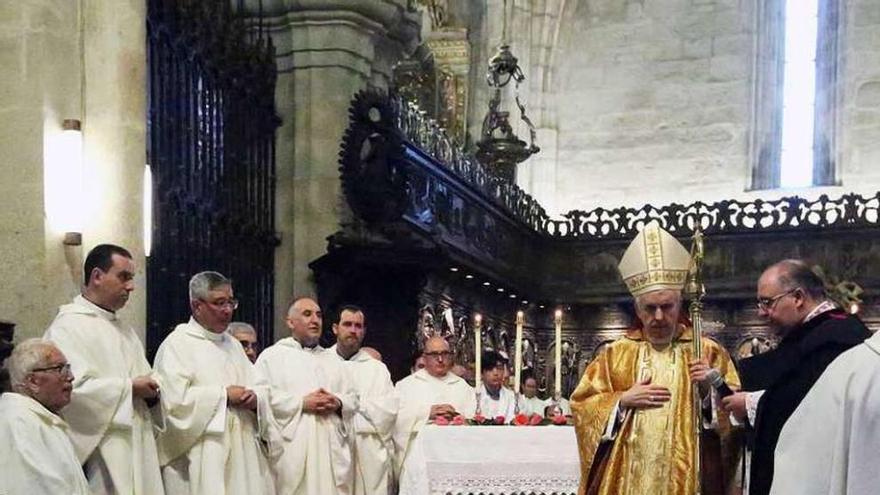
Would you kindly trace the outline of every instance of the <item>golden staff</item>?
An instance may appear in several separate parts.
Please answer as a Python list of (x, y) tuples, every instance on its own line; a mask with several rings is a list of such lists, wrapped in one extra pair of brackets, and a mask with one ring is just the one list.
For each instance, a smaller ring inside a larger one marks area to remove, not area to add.
[[(705, 294), (702, 273), (702, 267), (704, 259), (704, 239), (698, 222), (694, 229), (693, 240), (690, 253), (691, 257), (687, 280), (684, 291), (686, 296), (690, 301), (689, 310), (693, 325), (693, 337), (692, 342), (693, 360), (699, 360), (702, 356), (702, 313), (703, 305), (702, 300)], [(692, 392), (693, 398), (692, 417), (694, 444), (695, 495), (700, 495), (702, 478), (701, 473), (701, 433), (702, 415), (701, 400), (698, 386), (694, 386)]]

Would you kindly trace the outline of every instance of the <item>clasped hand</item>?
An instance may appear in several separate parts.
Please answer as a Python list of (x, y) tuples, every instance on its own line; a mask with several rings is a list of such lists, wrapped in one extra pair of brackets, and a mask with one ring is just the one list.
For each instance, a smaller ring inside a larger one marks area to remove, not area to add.
[(318, 389), (306, 395), (303, 400), (303, 411), (316, 414), (323, 414), (334, 413), (341, 409), (342, 403), (336, 396), (322, 388)]
[(132, 379), (132, 393), (134, 397), (146, 400), (150, 400), (158, 398), (160, 391), (159, 384), (148, 375), (144, 375)]
[(447, 419), (451, 419), (458, 414), (454, 407), (449, 404), (436, 404), (432, 405), (429, 413), (429, 419), (433, 419), (439, 416), (445, 417)]
[(249, 410), (255, 410), (257, 407), (257, 396), (253, 390), (237, 385), (231, 385), (226, 387), (227, 393), (227, 405), (232, 407)]

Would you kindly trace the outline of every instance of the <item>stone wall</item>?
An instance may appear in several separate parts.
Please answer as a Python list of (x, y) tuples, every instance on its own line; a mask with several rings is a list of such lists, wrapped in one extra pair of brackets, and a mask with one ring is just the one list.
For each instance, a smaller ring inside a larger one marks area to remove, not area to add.
[[(0, 172), (0, 275), (5, 287), (0, 293), (0, 317), (17, 323), (17, 340), (41, 335), (54, 316), (59, 305), (67, 302), (80, 290), (82, 254), (97, 243), (110, 242), (126, 246), (135, 254), (138, 287), (123, 314), (143, 336), (145, 320), (144, 261), (141, 229), (141, 181), (145, 161), (144, 2), (125, 0), (106, 0), (94, 2), (71, 2), (67, 0), (48, 0), (37, 2), (0, 2), (0, 66), (4, 68), (0, 88)], [(47, 185), (57, 180), (52, 164), (63, 119), (81, 119), (83, 143), (83, 184), (62, 184), (61, 193), (61, 207), (81, 207), (83, 246), (64, 246), (51, 208), (47, 208)]]
[(355, 93), (366, 87), (388, 88), (392, 64), (416, 48), (420, 29), (418, 13), (408, 9), (406, 0), (393, 0), (385, 2), (341, 2), (321, 0), (295, 1), (264, 2), (262, 11), (278, 53), (279, 75), (276, 92), (276, 109), (283, 122), (277, 133), (276, 169), (278, 181), (276, 189), (276, 227), (282, 242), (277, 251), (275, 264), (276, 338), (287, 336), (289, 332), (283, 323), (287, 306), (293, 297), (315, 296), (314, 280), (308, 265), (326, 252), (328, 236), (337, 231), (350, 215), (341, 197), (338, 158), (343, 132), (348, 124), (348, 108)]
[[(839, 187), (748, 192), (751, 170), (749, 143), (752, 97), (755, 20), (755, 0), (595, 0), (566, 2), (558, 23), (559, 35), (547, 42), (536, 37), (538, 20), (525, 30), (522, 22), (511, 23), (521, 29), (512, 43), (516, 54), (529, 63), (523, 66), (532, 85), (528, 103), (544, 129), (544, 153), (519, 166), (518, 183), (542, 202), (550, 214), (597, 207), (657, 205), (726, 199), (774, 198), (795, 194), (813, 198), (821, 193), (874, 192), (880, 187), (880, 143), (880, 0), (849, 0), (841, 2), (840, 108), (838, 166)], [(497, 28), (485, 28), (487, 46), (497, 42)], [(527, 2), (514, 1), (513, 14), (523, 13)], [(475, 113), (480, 111), (480, 102), (474, 102)], [(556, 22), (550, 15), (544, 25)], [(498, 17), (486, 16), (495, 24)]]

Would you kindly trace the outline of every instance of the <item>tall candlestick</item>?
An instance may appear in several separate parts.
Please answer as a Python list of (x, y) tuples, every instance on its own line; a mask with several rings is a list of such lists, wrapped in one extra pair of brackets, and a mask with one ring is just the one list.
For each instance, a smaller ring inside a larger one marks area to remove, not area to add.
[(474, 317), (474, 338), (475, 340), (474, 344), (475, 348), (475, 382), (477, 393), (481, 392), (481, 373), (482, 369), (481, 362), (482, 353), (481, 348), (482, 344), (481, 339), (481, 331), (482, 317), (478, 312)]
[(555, 394), (555, 398), (558, 399), (561, 397), (562, 388), (561, 387), (561, 367), (562, 361), (561, 357), (562, 355), (561, 351), (562, 345), (561, 333), (562, 327), (562, 310), (556, 310), (555, 315)]
[(517, 398), (520, 392), (521, 388), (522, 358), (522, 343), (523, 333), (524, 315), (523, 311), (518, 311), (516, 315), (515, 353), (514, 372), (514, 390)]

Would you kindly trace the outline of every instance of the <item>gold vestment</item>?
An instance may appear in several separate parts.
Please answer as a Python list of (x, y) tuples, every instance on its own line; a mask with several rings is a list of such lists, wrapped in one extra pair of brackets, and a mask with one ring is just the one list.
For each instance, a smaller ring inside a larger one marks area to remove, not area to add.
[[(630, 411), (619, 427), (597, 493), (605, 495), (692, 495), (697, 474), (693, 471), (694, 441), (692, 422), (692, 385), (687, 371), (692, 354), (692, 329), (682, 327), (679, 335), (668, 348), (657, 352), (642, 336), (640, 330), (631, 330), (626, 337), (608, 345), (587, 368), (571, 400), (581, 462), (580, 495), (586, 494), (588, 474), (612, 410), (622, 395), (642, 377), (651, 376), (652, 383), (668, 387), (673, 398), (661, 408)], [(738, 441), (733, 437), (727, 414), (719, 409), (716, 413), (719, 442), (710, 443), (720, 447), (721, 470), (725, 488), (732, 482), (738, 462)], [(717, 342), (703, 338), (703, 355), (712, 367), (718, 370), (731, 387), (737, 388), (741, 385), (730, 356)]]

